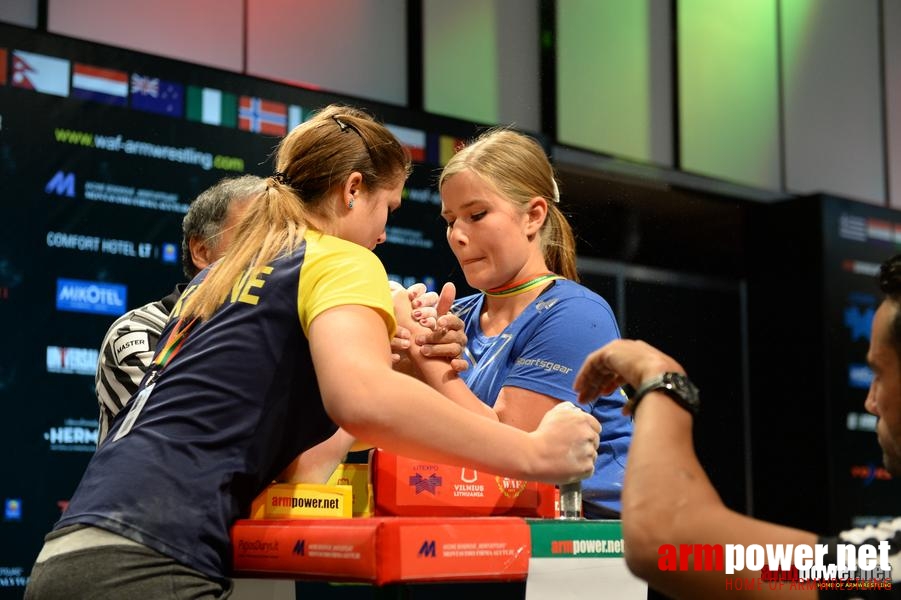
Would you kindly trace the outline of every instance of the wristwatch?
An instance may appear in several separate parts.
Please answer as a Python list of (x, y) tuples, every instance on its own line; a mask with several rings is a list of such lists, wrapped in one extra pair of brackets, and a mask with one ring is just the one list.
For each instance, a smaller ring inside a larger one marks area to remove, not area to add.
[(696, 417), (700, 411), (699, 390), (684, 374), (672, 372), (666, 372), (641, 384), (638, 390), (633, 392), (631, 386), (623, 386), (625, 392), (628, 397), (626, 404), (626, 411), (633, 416), (638, 404), (645, 395), (652, 391), (660, 391), (668, 395), (680, 406)]

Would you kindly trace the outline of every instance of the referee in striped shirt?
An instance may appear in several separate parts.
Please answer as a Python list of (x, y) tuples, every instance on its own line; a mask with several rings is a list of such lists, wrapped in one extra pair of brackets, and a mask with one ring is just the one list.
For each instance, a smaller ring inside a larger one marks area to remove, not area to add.
[[(105, 439), (114, 418), (130, 400), (151, 364), (162, 331), (174, 306), (186, 284), (178, 284), (173, 292), (161, 299), (125, 313), (112, 324), (103, 338), (95, 379), (95, 386), (99, 408), (98, 446)], [(182, 222), (182, 264), (187, 281), (224, 254), (232, 240), (238, 223), (251, 200), (265, 190), (265, 181), (257, 176), (246, 175), (223, 179), (199, 195), (191, 204)]]

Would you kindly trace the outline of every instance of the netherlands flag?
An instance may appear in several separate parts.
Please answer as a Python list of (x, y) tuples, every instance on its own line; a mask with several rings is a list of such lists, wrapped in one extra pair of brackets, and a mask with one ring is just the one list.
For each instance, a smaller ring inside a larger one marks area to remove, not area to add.
[(74, 63), (73, 67), (72, 88), (72, 96), (84, 100), (89, 100), (112, 105), (125, 106), (128, 98), (128, 76), (126, 72), (78, 63)]
[(286, 134), (288, 120), (286, 104), (253, 97), (241, 96), (239, 101), (238, 120), (238, 127), (243, 130), (259, 133), (282, 136)]

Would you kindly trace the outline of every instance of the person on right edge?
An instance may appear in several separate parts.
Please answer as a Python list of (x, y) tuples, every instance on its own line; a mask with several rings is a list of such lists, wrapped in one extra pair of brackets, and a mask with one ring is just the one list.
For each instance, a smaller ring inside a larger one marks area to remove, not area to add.
[[(687, 556), (686, 569), (661, 568), (669, 559), (660, 548), (708, 547), (727, 544), (793, 547), (822, 545), (829, 550), (822, 560), (823, 565), (837, 564), (837, 544), (855, 545), (854, 555), (866, 544), (875, 555), (875, 566), (884, 576), (884, 558), (891, 568), (887, 585), (896, 571), (901, 572), (901, 518), (890, 519), (873, 526), (853, 529), (828, 537), (748, 517), (726, 508), (708, 479), (694, 449), (692, 435), (693, 416), (700, 408), (697, 390), (676, 360), (642, 341), (617, 340), (589, 355), (575, 380), (581, 401), (626, 385), (634, 389), (626, 410), (634, 417), (635, 429), (626, 471), (622, 515), (625, 556), (629, 569), (655, 589), (676, 599), (749, 598), (783, 596), (794, 598), (901, 598), (901, 585), (891, 585), (891, 592), (883, 589), (833, 589), (844, 584), (805, 585), (801, 582), (762, 583), (749, 589), (728, 590), (721, 570), (694, 570), (703, 557)], [(874, 375), (864, 407), (878, 418), (876, 431), (886, 469), (894, 476), (901, 476), (901, 255), (897, 255), (883, 263), (878, 281), (885, 296), (875, 314), (867, 360)], [(760, 581), (762, 573), (745, 569), (728, 577)]]

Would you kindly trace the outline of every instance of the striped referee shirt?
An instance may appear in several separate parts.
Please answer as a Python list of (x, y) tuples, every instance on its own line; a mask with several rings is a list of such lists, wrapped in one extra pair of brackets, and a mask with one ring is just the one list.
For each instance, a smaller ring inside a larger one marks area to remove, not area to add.
[(95, 378), (95, 386), (99, 409), (98, 447), (106, 437), (113, 419), (130, 400), (152, 362), (160, 336), (171, 311), (184, 289), (185, 284), (179, 284), (172, 293), (160, 300), (145, 305), (123, 314), (110, 326), (102, 342)]

